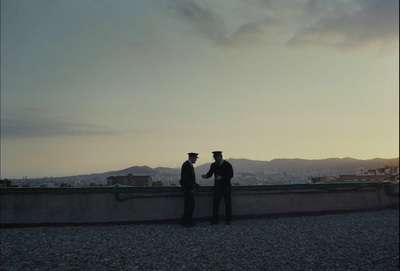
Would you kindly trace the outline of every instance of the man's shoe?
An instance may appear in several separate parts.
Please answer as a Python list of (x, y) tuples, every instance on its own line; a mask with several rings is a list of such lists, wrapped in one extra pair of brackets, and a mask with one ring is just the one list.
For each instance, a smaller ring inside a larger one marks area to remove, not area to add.
[(232, 223), (230, 221), (226, 221), (226, 225), (230, 225)]
[(211, 220), (210, 225), (213, 225), (218, 224), (218, 221), (212, 221)]

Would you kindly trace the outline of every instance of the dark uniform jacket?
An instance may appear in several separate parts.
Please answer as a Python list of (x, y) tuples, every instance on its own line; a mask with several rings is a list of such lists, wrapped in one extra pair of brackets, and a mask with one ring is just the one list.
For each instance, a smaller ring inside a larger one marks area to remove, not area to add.
[(184, 162), (181, 169), (181, 174), (180, 185), (186, 190), (191, 190), (197, 187), (198, 185), (196, 182), (196, 180), (194, 168), (192, 164), (191, 164), (188, 160)]
[(210, 167), (210, 169), (206, 175), (206, 178), (210, 178), (214, 173), (214, 177), (218, 175), (222, 177), (222, 181), (215, 181), (215, 185), (230, 185), (230, 181), (233, 177), (233, 170), (232, 165), (228, 162), (224, 160), (223, 161), (221, 165), (216, 162), (212, 163)]

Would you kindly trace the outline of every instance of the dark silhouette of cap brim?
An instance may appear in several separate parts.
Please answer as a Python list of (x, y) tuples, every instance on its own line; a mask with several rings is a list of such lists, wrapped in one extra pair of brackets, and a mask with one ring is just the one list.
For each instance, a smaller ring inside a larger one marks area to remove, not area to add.
[(198, 153), (196, 153), (190, 152), (192, 153), (188, 153), (189, 157), (194, 157), (198, 158)]

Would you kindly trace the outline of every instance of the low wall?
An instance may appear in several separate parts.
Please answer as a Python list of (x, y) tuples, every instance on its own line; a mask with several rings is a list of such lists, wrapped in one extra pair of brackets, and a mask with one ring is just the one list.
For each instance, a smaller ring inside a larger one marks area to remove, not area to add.
[[(183, 196), (180, 187), (129, 187), (114, 186), (110, 187), (76, 188), (1, 188), (1, 227), (7, 226), (55, 224), (86, 224), (109, 223), (137, 223), (174, 220), (178, 221), (181, 217), (183, 212)], [(275, 185), (265, 186), (232, 186), (232, 207), (233, 219), (239, 218), (274, 215), (303, 214), (366, 210), (390, 208), (399, 208), (399, 185), (388, 183), (348, 183), (344, 184)], [(212, 187), (199, 187), (196, 196), (196, 206), (194, 214), (195, 218), (204, 220), (210, 218), (212, 213)], [(220, 215), (224, 216), (224, 203), (222, 198), (220, 205)]]

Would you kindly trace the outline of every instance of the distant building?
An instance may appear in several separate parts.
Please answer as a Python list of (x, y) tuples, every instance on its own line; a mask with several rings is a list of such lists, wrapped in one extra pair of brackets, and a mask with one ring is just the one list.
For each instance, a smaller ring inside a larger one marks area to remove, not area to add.
[(397, 166), (386, 166), (384, 167), (375, 169), (371, 169), (366, 172), (358, 174), (349, 174), (339, 175), (338, 179), (336, 181), (340, 182), (357, 181), (362, 181), (360, 182), (369, 181), (379, 181), (389, 179), (387, 180), (395, 181), (399, 181), (399, 167)]
[(311, 182), (314, 183), (325, 182), (329, 182), (330, 180), (330, 178), (325, 176), (321, 177), (315, 177), (311, 178)]
[(133, 186), (151, 187), (152, 185), (152, 177), (150, 176), (136, 176), (132, 174), (128, 174), (127, 176), (111, 176), (107, 178), (107, 185), (113, 185), (117, 184)]
[(291, 184), (303, 184), (305, 183), (302, 179), (298, 178), (290, 178), (289, 180), (288, 178), (288, 183)]
[(0, 187), (11, 187), (11, 181), (7, 179), (3, 180), (0, 180)]
[(390, 175), (394, 175), (399, 174), (399, 166), (385, 166), (385, 167), (374, 169), (370, 169), (367, 174), (370, 175), (383, 176)]

